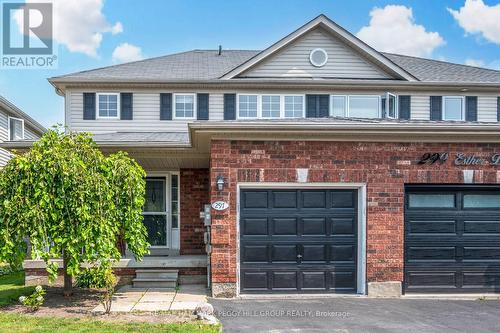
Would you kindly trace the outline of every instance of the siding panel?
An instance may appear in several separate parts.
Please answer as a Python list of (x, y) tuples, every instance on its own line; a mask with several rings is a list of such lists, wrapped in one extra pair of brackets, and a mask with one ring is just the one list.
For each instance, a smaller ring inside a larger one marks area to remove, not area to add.
[[(390, 76), (381, 69), (368, 61), (338, 39), (321, 29), (316, 29), (302, 37), (261, 64), (256, 66), (239, 76), (246, 77), (311, 77), (364, 78), (379, 79), (390, 78)], [(323, 48), (328, 54), (328, 63), (322, 67), (315, 67), (310, 64), (309, 57), (310, 51), (316, 48)]]
[(478, 121), (483, 122), (497, 122), (497, 96), (478, 96)]

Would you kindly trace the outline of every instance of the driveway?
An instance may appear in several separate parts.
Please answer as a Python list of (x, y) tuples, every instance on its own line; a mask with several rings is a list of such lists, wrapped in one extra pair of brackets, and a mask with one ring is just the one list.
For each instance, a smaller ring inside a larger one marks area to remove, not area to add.
[(252, 299), (234, 300), (208, 299), (214, 307), (216, 316), (221, 320), (225, 332), (270, 332), (274, 333), (285, 332), (384, 332), (423, 332), (427, 333), (436, 332), (500, 332), (500, 300), (447, 300), (425, 299), (380, 299), (358, 298), (323, 298), (321, 299), (282, 299), (256, 300)]

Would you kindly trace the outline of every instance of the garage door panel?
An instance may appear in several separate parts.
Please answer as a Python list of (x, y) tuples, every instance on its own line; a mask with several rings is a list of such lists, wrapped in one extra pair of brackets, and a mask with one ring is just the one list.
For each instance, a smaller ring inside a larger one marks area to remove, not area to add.
[[(445, 196), (441, 196), (444, 191), (430, 185), (428, 189), (419, 188), (417, 193), (412, 193), (412, 188), (406, 188), (405, 221), (405, 292), (500, 292), (498, 288), (500, 272), (500, 209), (494, 209), (500, 201), (500, 189), (493, 195), (491, 191), (482, 192), (481, 187), (456, 187), (455, 192), (447, 191)], [(427, 209), (421, 206), (437, 206)], [(453, 208), (451, 197), (453, 197)]]
[(293, 236), (297, 235), (298, 229), (298, 225), (297, 218), (274, 218), (272, 219), (273, 227), (273, 235), (288, 236)]
[(268, 249), (268, 245), (246, 245), (242, 247), (242, 262), (245, 263), (265, 263), (269, 261)]
[(280, 262), (287, 262), (296, 263), (297, 261), (298, 250), (296, 244), (282, 244), (278, 245), (271, 245), (272, 249), (272, 255), (271, 262), (275, 263)]
[(302, 229), (302, 234), (308, 236), (306, 235), (315, 236), (327, 236), (326, 219), (325, 217), (317, 218), (319, 217), (315, 218), (305, 218), (301, 219)]
[(297, 192), (295, 191), (275, 191), (273, 192), (272, 193), (272, 207), (275, 208), (297, 208)]
[(471, 236), (480, 235), (491, 236), (500, 235), (500, 220), (486, 221), (468, 220), (464, 222), (464, 235), (473, 235)]
[(327, 249), (325, 245), (323, 244), (305, 244), (304, 243), (302, 252), (303, 252), (301, 260), (303, 261), (301, 262), (313, 262), (326, 263), (327, 259), (327, 252), (326, 254)]
[(302, 194), (302, 208), (327, 208), (326, 203), (326, 191), (303, 191)]
[(282, 271), (278, 272), (272, 272), (272, 290), (288, 290), (293, 291), (298, 289), (298, 272), (294, 271)]
[(354, 218), (331, 218), (331, 234), (334, 235), (347, 235), (354, 236), (356, 232), (356, 222)]
[(242, 233), (245, 235), (260, 235), (264, 236), (268, 235), (268, 219), (266, 218), (242, 218), (242, 226), (243, 224)]
[[(357, 192), (353, 190), (281, 190), (241, 190), (240, 198), (245, 202), (240, 205), (240, 257), (241, 291), (250, 293), (273, 292), (281, 293), (352, 292), (356, 290), (357, 208)], [(253, 277), (257, 281), (250, 281)]]
[(430, 234), (440, 234), (438, 235), (447, 234), (456, 235), (457, 229), (455, 220), (417, 220), (409, 219), (407, 222), (407, 231), (410, 236), (418, 236)]

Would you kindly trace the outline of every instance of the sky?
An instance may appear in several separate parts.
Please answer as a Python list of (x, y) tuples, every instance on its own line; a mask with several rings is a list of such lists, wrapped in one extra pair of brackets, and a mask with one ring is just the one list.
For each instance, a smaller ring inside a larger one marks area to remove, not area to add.
[[(215, 49), (220, 45), (225, 49), (264, 49), (320, 14), (325, 15), (379, 51), (391, 52), (496, 69), (500, 69), (500, 1), (476, 0), (409, 0), (403, 1), (367, 0), (210, 0), (25, 0), (29, 2), (53, 2), (54, 28), (53, 38), (57, 46), (58, 66), (53, 69), (0, 69), (0, 94), (47, 127), (64, 122), (64, 98), (57, 95), (47, 78), (79, 71), (194, 49)], [(12, 24), (19, 29), (19, 19)]]

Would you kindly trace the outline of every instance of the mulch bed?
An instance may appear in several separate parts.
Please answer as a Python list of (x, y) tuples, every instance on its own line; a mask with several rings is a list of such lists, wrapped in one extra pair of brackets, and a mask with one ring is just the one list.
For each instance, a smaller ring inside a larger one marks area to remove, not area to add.
[(193, 321), (196, 317), (193, 315), (185, 314), (155, 313), (142, 312), (132, 313), (112, 313), (108, 315), (95, 313), (91, 312), (99, 303), (100, 291), (91, 289), (82, 289), (74, 288), (72, 297), (64, 297), (62, 288), (58, 287), (46, 287), (45, 303), (37, 311), (32, 312), (25, 307), (17, 303), (6, 307), (0, 308), (0, 311), (11, 313), (20, 313), (32, 316), (57, 317), (64, 318), (78, 317), (81, 318), (129, 322), (134, 321), (156, 323), (161, 323), (186, 322)]

